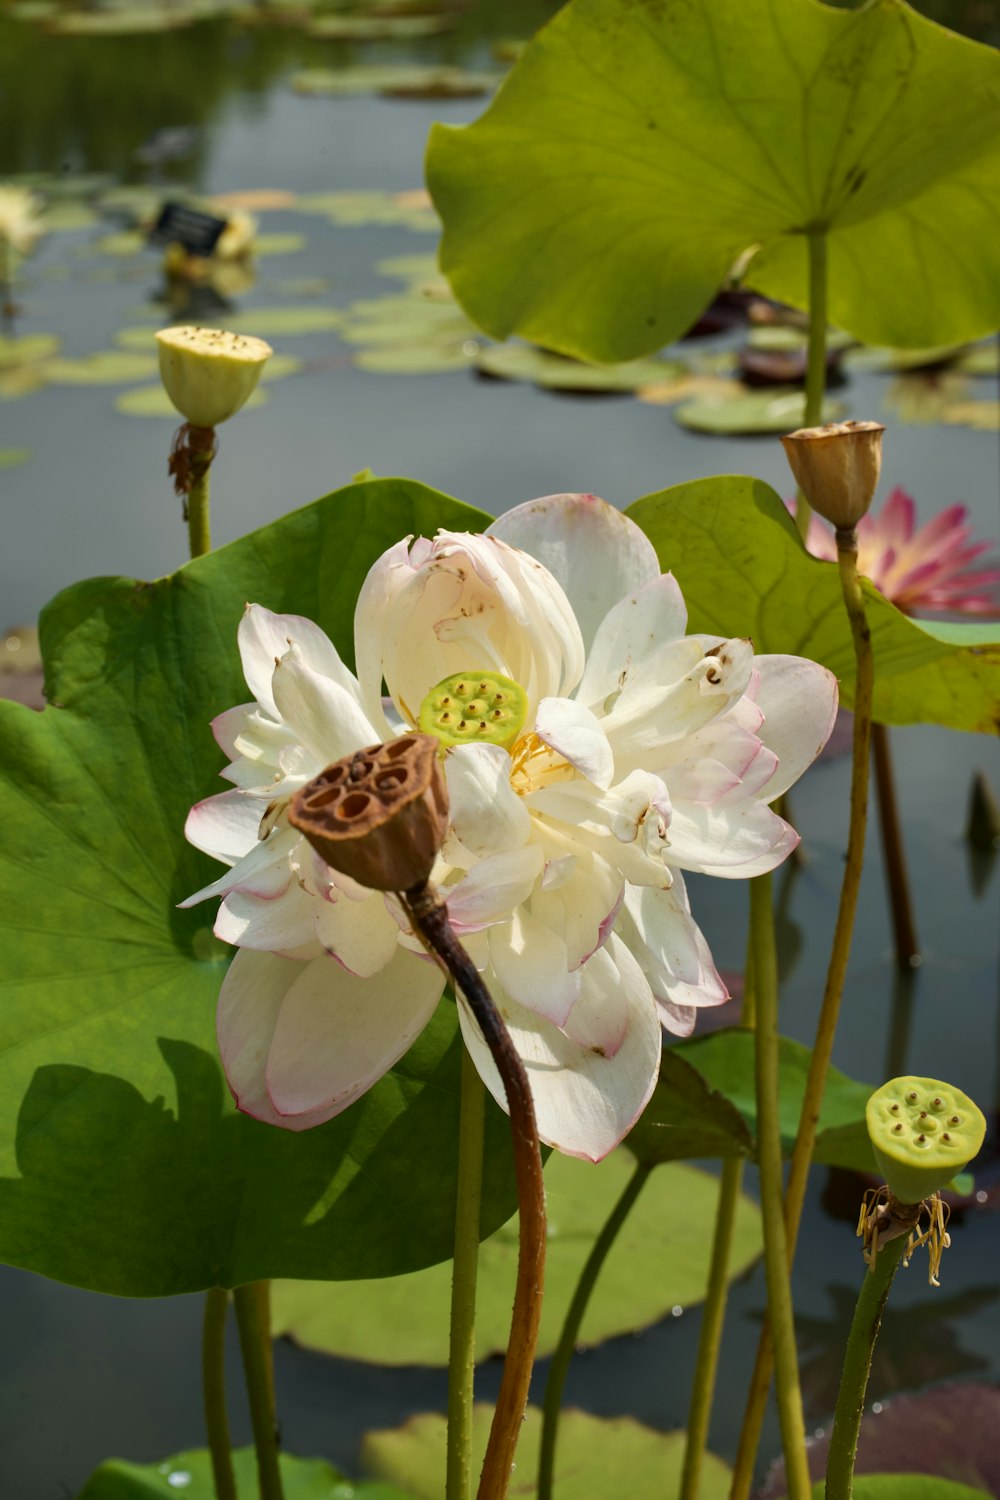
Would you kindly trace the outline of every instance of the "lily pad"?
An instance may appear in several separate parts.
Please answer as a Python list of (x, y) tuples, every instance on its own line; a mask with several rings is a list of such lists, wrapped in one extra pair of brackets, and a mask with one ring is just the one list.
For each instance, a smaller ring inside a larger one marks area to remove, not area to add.
[[(298, 336), (331, 332), (339, 329), (344, 321), (344, 313), (338, 309), (312, 305), (300, 306), (274, 307), (245, 310), (231, 316), (221, 310), (218, 319), (219, 324), (234, 331), (267, 338), (275, 336)], [(155, 347), (156, 326), (124, 328), (115, 335), (114, 341), (120, 348), (142, 352)]]
[(364, 349), (352, 356), (352, 363), (358, 368), (371, 373), (406, 375), (439, 374), (470, 368), (474, 364), (479, 348), (478, 342), (467, 340), (449, 346), (421, 346), (406, 344), (396, 345), (386, 344)]
[[(719, 1179), (691, 1166), (672, 1164), (653, 1171), (608, 1257), (582, 1325), (580, 1344), (589, 1346), (657, 1322), (674, 1308), (691, 1306), (705, 1297)], [(446, 1263), (413, 1275), (386, 1280), (354, 1282), (347, 1289), (319, 1282), (278, 1282), (274, 1288), (273, 1328), (302, 1344), (337, 1356), (393, 1365), (443, 1365), (447, 1364), (451, 1266)], [(636, 1166), (632, 1156), (619, 1150), (597, 1166), (553, 1153), (544, 1171), (550, 1234), (538, 1355), (551, 1354), (586, 1258), (602, 1226)], [(477, 1358), (503, 1353), (508, 1340), (517, 1255), (518, 1234), (516, 1217), (481, 1246), (476, 1311)], [(737, 1276), (760, 1255), (762, 1247), (759, 1210), (745, 1195), (738, 1208), (730, 1273)]]
[(151, 377), (158, 371), (158, 361), (155, 356), (116, 351), (101, 351), (80, 359), (54, 358), (45, 362), (46, 383), (72, 385), (98, 385), (126, 383)]
[(48, 359), (58, 351), (61, 341), (58, 336), (47, 334), (35, 334), (17, 337), (0, 335), (0, 371), (24, 366)]
[[(773, 390), (735, 394), (730, 399), (704, 398), (687, 401), (676, 407), (673, 414), (676, 421), (688, 430), (719, 436), (778, 434), (785, 433), (801, 425), (804, 411), (804, 396), (801, 388), (777, 392)], [(826, 422), (837, 420), (847, 412), (844, 403), (832, 398), (826, 398), (823, 403), (821, 421)]]
[(434, 126), (427, 161), (428, 183), (444, 224), (441, 265), (473, 320), (498, 341), (514, 334), (570, 355), (610, 362), (634, 358), (670, 343), (695, 321), (741, 256), (759, 246), (745, 277), (753, 288), (799, 307), (808, 306), (806, 232), (827, 235), (831, 322), (870, 342), (924, 346), (988, 334), (1000, 323), (1000, 245), (994, 207), (1000, 180), (1000, 58), (993, 49), (947, 32), (898, 0), (878, 0), (851, 11), (794, 0), (743, 0), (697, 5), (685, 0), (608, 7), (607, 0), (572, 0), (536, 35), (485, 113), (470, 127)]
[(936, 369), (955, 364), (964, 352), (964, 346), (960, 344), (949, 344), (927, 348), (889, 348), (874, 346), (854, 348), (845, 355), (845, 364), (848, 368), (879, 373), (896, 373)]
[(316, 68), (303, 70), (292, 75), (291, 85), (300, 94), (332, 97), (365, 93), (374, 93), (397, 98), (464, 98), (481, 96), (492, 91), (500, 80), (498, 75), (464, 70), (456, 67), (397, 64), (374, 65), (361, 64), (346, 68)]
[(363, 227), (373, 225), (398, 226), (422, 232), (437, 232), (439, 228), (438, 218), (423, 190), (396, 193), (371, 191), (340, 192), (302, 196), (298, 201), (298, 211), (323, 215), (335, 226)]
[(717, 401), (733, 399), (738, 394), (745, 393), (745, 387), (723, 375), (687, 372), (673, 379), (658, 380), (651, 384), (640, 386), (635, 393), (638, 399), (645, 404), (671, 406), (693, 399)]
[(450, 14), (410, 15), (334, 15), (321, 16), (311, 21), (307, 28), (308, 35), (319, 38), (344, 41), (404, 41), (440, 34), (453, 28), (457, 19)]
[(86, 254), (94, 253), (123, 258), (137, 255), (150, 249), (146, 236), (139, 229), (108, 233), (87, 245), (79, 248)]
[(956, 368), (966, 375), (993, 377), (1000, 375), (1000, 343), (996, 338), (987, 343), (978, 345), (965, 351), (956, 362)]
[(86, 203), (70, 200), (46, 205), (43, 222), (47, 233), (60, 233), (77, 232), (95, 227), (100, 221), (97, 214)]
[(946, 403), (941, 410), (941, 419), (948, 424), (968, 427), (978, 431), (996, 432), (1000, 431), (1000, 400), (973, 400), (967, 401)]
[[(689, 607), (689, 629), (720, 635), (751, 637), (760, 652), (806, 655), (826, 665), (840, 680), (842, 702), (853, 702), (854, 658), (836, 564), (815, 560), (805, 551), (780, 497), (763, 482), (743, 476), (725, 476), (679, 485), (635, 502), (627, 511), (653, 541), (664, 569), (675, 572)], [(935, 723), (945, 727), (995, 734), (1000, 711), (1000, 624), (947, 623), (912, 619), (899, 611), (866, 580), (863, 586), (876, 659), (875, 716), (884, 723)]]
[(250, 254), (259, 257), (265, 257), (297, 253), (306, 248), (308, 241), (306, 236), (301, 233), (266, 233), (256, 235), (250, 247)]
[(32, 453), (30, 449), (21, 448), (0, 449), (0, 468), (8, 468), (22, 465), (30, 460)]
[(682, 362), (662, 359), (639, 360), (615, 365), (586, 363), (526, 344), (514, 342), (482, 348), (477, 360), (477, 367), (481, 373), (498, 379), (528, 381), (547, 389), (568, 392), (616, 393), (633, 391), (639, 387), (680, 377), (686, 368)]
[[(684, 1432), (658, 1433), (628, 1418), (604, 1420), (573, 1409), (561, 1414), (553, 1487), (560, 1500), (594, 1500), (594, 1496), (627, 1495), (629, 1500), (659, 1500), (678, 1493), (686, 1440)], [(437, 1413), (416, 1415), (398, 1430), (369, 1432), (362, 1442), (362, 1460), (373, 1473), (406, 1489), (417, 1500), (440, 1500), (445, 1491), (446, 1419)], [(521, 1430), (516, 1459), (516, 1500), (535, 1500), (541, 1425), (541, 1410), (529, 1405)], [(700, 1500), (727, 1500), (731, 1472), (719, 1458), (707, 1453), (701, 1475)], [(485, 1450), (493, 1408), (478, 1403), (474, 1410), (473, 1471), (477, 1473)]]
[[(114, 409), (124, 415), (144, 417), (170, 418), (176, 425), (183, 419), (160, 383), (136, 387), (117, 396), (114, 401)], [(269, 400), (268, 393), (259, 386), (243, 405), (242, 411), (252, 410), (261, 406)]]
[[(354, 601), (373, 561), (402, 535), (482, 529), (489, 517), (408, 480), (355, 483), (151, 584), (117, 577), (83, 583), (63, 592), (43, 614), (40, 627), (48, 705), (42, 713), (0, 700), (0, 947), (0, 1260), (70, 1283), (119, 1295), (160, 1296), (278, 1276), (350, 1278), (403, 1273), (451, 1256), (461, 1049), (454, 1006), (444, 1000), (417, 1042), (378, 1084), (331, 1122), (298, 1135), (236, 1113), (218, 1064), (213, 1011), (231, 950), (213, 938), (211, 910), (178, 910), (177, 902), (217, 874), (217, 866), (186, 843), (182, 831), (189, 806), (219, 789), (220, 754), (208, 727), (214, 715), (245, 697), (235, 634), (247, 598), (316, 619), (350, 659)], [(488, 1103), (483, 1234), (491, 1234), (515, 1209), (507, 1119)]]
[[(104, 1461), (88, 1480), (79, 1494), (78, 1500), (175, 1500), (180, 1493), (188, 1500), (215, 1500), (216, 1491), (212, 1473), (211, 1458), (207, 1450), (194, 1450), (181, 1453), (160, 1462), (141, 1464), (115, 1459)], [(279, 1461), (285, 1500), (363, 1500), (408, 1500), (403, 1492), (378, 1482), (364, 1483), (348, 1480), (323, 1459), (304, 1459), (281, 1453)], [(248, 1497), (257, 1491), (256, 1455), (252, 1447), (233, 1450), (234, 1477), (240, 1493)]]
[(121, 36), (163, 32), (179, 29), (192, 23), (196, 17), (179, 9), (163, 8), (152, 5), (144, 8), (83, 11), (62, 11), (48, 20), (48, 28), (60, 35), (101, 36)]

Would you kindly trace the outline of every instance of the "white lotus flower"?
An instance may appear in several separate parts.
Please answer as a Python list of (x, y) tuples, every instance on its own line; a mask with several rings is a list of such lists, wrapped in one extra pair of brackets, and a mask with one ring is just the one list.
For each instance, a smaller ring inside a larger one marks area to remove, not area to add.
[[(634, 523), (595, 497), (572, 495), (533, 501), (506, 514), (482, 536), (446, 533), (389, 548), (369, 573), (355, 612), (356, 679), (312, 622), (250, 605), (238, 632), (245, 674), (255, 701), (221, 714), (214, 727), (235, 789), (195, 806), (187, 823), (190, 840), (232, 867), (184, 904), (221, 895), (216, 935), (240, 947), (219, 997), (219, 1038), (225, 1070), (240, 1109), (291, 1129), (307, 1128), (339, 1113), (393, 1065), (428, 1021), (445, 983), (408, 929), (400, 905), (328, 869), (288, 823), (283, 810), (292, 794), (333, 760), (431, 716), (445, 717), (457, 681), (470, 704), (501, 675), (524, 721), (497, 744), (481, 701), (445, 733), (451, 824), (435, 876), (455, 925), (495, 997), (530, 1076), (542, 1137), (569, 1154), (600, 1160), (627, 1133), (649, 1099), (658, 1074), (662, 1028), (690, 1033), (698, 1007), (722, 1003), (727, 994), (686, 900), (685, 869), (740, 879), (770, 870), (789, 854), (798, 836), (768, 807), (814, 760), (833, 726), (837, 685), (825, 668), (794, 657), (755, 657), (750, 642), (685, 635), (686, 615), (679, 588)], [(504, 1091), (475, 1023), (460, 1000), (462, 1033), (479, 1070), (501, 1106)]]
[(13, 184), (0, 184), (0, 241), (22, 255), (28, 254), (45, 230), (41, 214), (41, 200), (31, 191)]

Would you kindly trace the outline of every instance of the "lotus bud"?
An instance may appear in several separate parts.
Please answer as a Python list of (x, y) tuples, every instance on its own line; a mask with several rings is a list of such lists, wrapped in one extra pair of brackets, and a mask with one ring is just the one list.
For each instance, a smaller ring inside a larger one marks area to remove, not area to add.
[(813, 509), (841, 531), (851, 532), (872, 504), (880, 473), (883, 425), (873, 421), (845, 421), (797, 430), (781, 439), (789, 463), (798, 485)]
[(876, 1162), (893, 1196), (903, 1204), (918, 1204), (947, 1185), (978, 1154), (985, 1136), (986, 1122), (982, 1112), (962, 1091), (936, 1080), (906, 1075), (889, 1081), (873, 1094), (866, 1105), (866, 1122)]
[(436, 737), (412, 732), (390, 742), (360, 750), (332, 764), (297, 793), (290, 804), (288, 818), (329, 866), (373, 890), (407, 892), (426, 883), (447, 831), (449, 803)]
[(187, 326), (157, 331), (161, 378), (170, 400), (191, 426), (210, 430), (235, 415), (245, 404), (257, 386), (263, 367), (273, 351), (266, 341), (225, 331)]

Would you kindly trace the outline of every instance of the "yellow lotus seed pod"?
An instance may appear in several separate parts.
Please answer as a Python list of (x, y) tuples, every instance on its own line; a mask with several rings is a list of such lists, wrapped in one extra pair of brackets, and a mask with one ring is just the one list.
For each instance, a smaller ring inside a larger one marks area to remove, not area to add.
[(235, 415), (255, 391), (263, 366), (274, 350), (263, 340), (220, 330), (185, 326), (165, 329), (157, 332), (161, 378), (170, 400), (190, 425), (202, 428), (213, 428)]
[(419, 713), (419, 728), (423, 733), (435, 736), (445, 748), (479, 741), (508, 749), (518, 737), (526, 721), (528, 704), (525, 692), (517, 683), (499, 673), (479, 670), (453, 674), (439, 683), (423, 700)]
[(866, 1121), (876, 1162), (894, 1196), (904, 1203), (917, 1203), (947, 1185), (977, 1154), (985, 1137), (986, 1121), (978, 1107), (963, 1092), (939, 1080), (904, 1075), (887, 1082), (870, 1097), (866, 1107)]

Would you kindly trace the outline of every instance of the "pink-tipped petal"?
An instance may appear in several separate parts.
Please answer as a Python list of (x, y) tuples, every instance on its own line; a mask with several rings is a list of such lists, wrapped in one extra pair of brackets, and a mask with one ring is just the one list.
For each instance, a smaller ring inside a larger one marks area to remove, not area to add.
[(773, 775), (755, 794), (770, 803), (794, 784), (817, 757), (832, 733), (838, 705), (838, 684), (832, 673), (808, 659), (789, 656), (767, 655), (755, 658), (759, 678), (754, 698), (765, 716), (759, 735), (764, 745), (778, 757), (778, 763)]
[(683, 637), (687, 620), (687, 611), (679, 586), (672, 575), (664, 573), (616, 603), (599, 625), (587, 658), (587, 665), (575, 696), (578, 701), (600, 712), (608, 697), (621, 689), (626, 678), (640, 674), (644, 664), (658, 653), (666, 643)]
[(185, 836), (192, 845), (215, 858), (233, 865), (257, 846), (259, 824), (265, 805), (260, 800), (246, 796), (241, 790), (221, 793), (198, 803), (189, 812), (185, 825)]
[(539, 738), (596, 786), (605, 790), (613, 779), (615, 767), (612, 751), (600, 722), (592, 712), (579, 703), (564, 698), (545, 698), (539, 705), (534, 728)]

